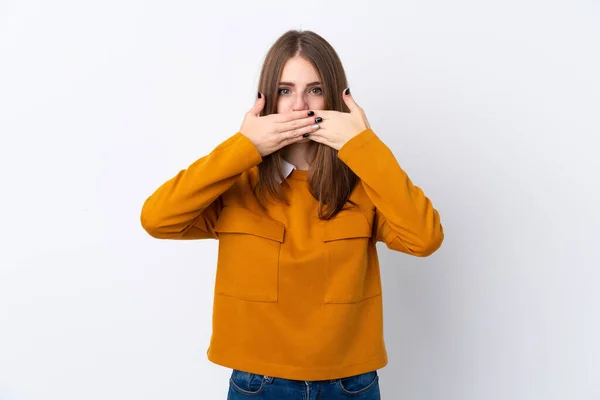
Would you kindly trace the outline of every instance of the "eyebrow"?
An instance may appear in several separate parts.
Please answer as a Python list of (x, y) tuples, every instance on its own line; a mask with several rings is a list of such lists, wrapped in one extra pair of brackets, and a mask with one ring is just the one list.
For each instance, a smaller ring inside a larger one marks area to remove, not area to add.
[[(295, 84), (292, 82), (280, 82), (280, 85), (295, 87)], [(306, 86), (310, 86), (319, 85), (322, 83), (318, 81), (314, 81), (306, 85)]]

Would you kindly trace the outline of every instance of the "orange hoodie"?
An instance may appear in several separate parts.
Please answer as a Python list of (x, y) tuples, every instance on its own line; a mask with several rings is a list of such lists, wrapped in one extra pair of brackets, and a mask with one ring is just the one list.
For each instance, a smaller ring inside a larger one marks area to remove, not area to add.
[(287, 178), (290, 187), (283, 186), (290, 205), (272, 201), (264, 211), (253, 192), (262, 158), (251, 141), (238, 132), (158, 188), (144, 203), (141, 215), (142, 226), (153, 237), (163, 239), (219, 239), (219, 246), (213, 306), (212, 334), (207, 354), (210, 361), (222, 366), (268, 376), (299, 380), (324, 380), (350, 376), (382, 368), (388, 363), (383, 333), (382, 294), (376, 242), (382, 240), (390, 249), (422, 257), (429, 255), (440, 247), (444, 236), (438, 213), (419, 187), (414, 186), (389, 149), (370, 128), (348, 141), (338, 152), (338, 157), (354, 171), (360, 180), (349, 198), (358, 206), (347, 203), (344, 209), (328, 222), (317, 218), (318, 203), (307, 190), (307, 171), (293, 170)]

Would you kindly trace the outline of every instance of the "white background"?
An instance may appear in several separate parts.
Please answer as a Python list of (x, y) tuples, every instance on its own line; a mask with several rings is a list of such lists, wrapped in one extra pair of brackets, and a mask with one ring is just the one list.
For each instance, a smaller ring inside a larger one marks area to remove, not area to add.
[(210, 335), (217, 241), (176, 242), (153, 239), (140, 228), (139, 216), (144, 199), (165, 181), (236, 132), (254, 99), (262, 58), (279, 35), (292, 28), (313, 30), (328, 39), (343, 60), (355, 100), (363, 107), (376, 133), (389, 145), (415, 184), (423, 188), (441, 215), (447, 237), (440, 251), (422, 260), (379, 247), (384, 289), (385, 335), (390, 361), (380, 372), (383, 399), (468, 400), (600, 400), (600, 216), (599, 160), (600, 108), (600, 2), (588, 0), (418, 1), (374, 2), (217, 2), (114, 0), (99, 2), (6, 0), (0, 3), (0, 236), (0, 400), (92, 400), (225, 399), (231, 370), (208, 362), (206, 356)]

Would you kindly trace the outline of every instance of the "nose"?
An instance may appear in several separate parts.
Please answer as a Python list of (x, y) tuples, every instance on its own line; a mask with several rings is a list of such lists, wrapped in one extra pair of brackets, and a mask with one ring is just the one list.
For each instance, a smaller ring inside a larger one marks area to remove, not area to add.
[(306, 100), (303, 92), (299, 91), (296, 95), (295, 99), (294, 100), (293, 111), (298, 111), (307, 110), (307, 102)]

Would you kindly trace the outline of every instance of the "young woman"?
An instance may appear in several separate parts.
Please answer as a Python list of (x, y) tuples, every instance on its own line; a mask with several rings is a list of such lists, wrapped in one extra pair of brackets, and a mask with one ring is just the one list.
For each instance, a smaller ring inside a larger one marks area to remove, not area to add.
[(391, 152), (371, 128), (365, 114), (352, 97), (340, 59), (329, 43), (311, 31), (289, 31), (279, 38), (269, 50), (262, 69), (256, 102), (244, 119), (239, 131), (158, 188), (143, 204), (140, 223), (151, 236), (162, 239), (219, 239), (219, 248), (214, 297), (212, 338), (207, 353), (209, 361), (232, 369), (228, 399), (379, 399), (378, 372), (388, 361), (383, 335), (382, 292), (376, 242), (384, 242), (390, 249), (422, 257), (430, 255), (440, 247), (444, 236), (438, 213), (419, 187), (414, 186)]

